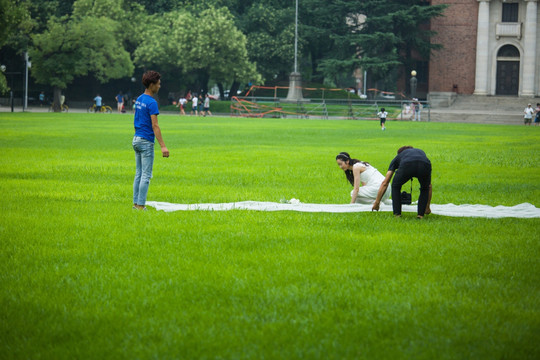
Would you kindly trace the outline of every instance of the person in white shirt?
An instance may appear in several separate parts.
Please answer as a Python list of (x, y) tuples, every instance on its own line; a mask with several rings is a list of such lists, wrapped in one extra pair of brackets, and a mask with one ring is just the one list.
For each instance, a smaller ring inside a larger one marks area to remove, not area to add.
[(208, 115), (212, 115), (212, 113), (210, 111), (210, 98), (208, 94), (206, 94), (205, 97), (204, 102), (204, 106), (203, 110), (204, 114), (203, 114), (204, 116)]
[(191, 112), (192, 116), (194, 112), (198, 117), (198, 110), (197, 106), (198, 102), (198, 97), (194, 95), (192, 98), (192, 110)]
[(388, 113), (385, 110), (385, 108), (381, 108), (381, 111), (377, 113), (377, 115), (380, 119), (381, 130), (385, 130), (385, 124)]
[(527, 107), (525, 108), (524, 113), (524, 124), (530, 126), (532, 121), (533, 114), (535, 113), (535, 110), (533, 109), (531, 104), (529, 103)]
[(184, 97), (182, 97), (179, 99), (178, 106), (180, 110), (180, 115), (185, 115), (185, 106), (187, 102), (186, 98)]

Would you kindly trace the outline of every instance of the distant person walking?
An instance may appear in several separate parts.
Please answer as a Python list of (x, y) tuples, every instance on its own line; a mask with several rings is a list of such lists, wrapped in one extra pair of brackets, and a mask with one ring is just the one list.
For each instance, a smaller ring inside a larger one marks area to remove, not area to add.
[(195, 115), (198, 115), (198, 106), (197, 108), (198, 101), (198, 97), (195, 95), (193, 95), (192, 98), (192, 109), (191, 114), (192, 116), (195, 112)]
[(381, 112), (380, 110), (377, 114), (378, 118), (379, 116), (380, 122), (381, 130), (385, 131), (385, 124), (387, 117), (388, 114), (385, 110), (385, 108), (381, 108)]
[(161, 84), (161, 76), (158, 72), (152, 71), (148, 71), (143, 74), (142, 82), (145, 88), (144, 93), (138, 97), (135, 103), (135, 109), (134, 122), (135, 134), (132, 143), (133, 148), (135, 152), (136, 164), (136, 172), (133, 187), (133, 208), (139, 210), (146, 210), (145, 205), (154, 162), (154, 142), (156, 137), (160, 145), (163, 157), (169, 157), (169, 152), (163, 140), (157, 117), (159, 113), (157, 101), (152, 97), (159, 92)]
[(531, 104), (529, 103), (525, 109), (524, 112), (524, 124), (530, 126), (532, 121), (533, 114), (535, 113), (535, 110), (533, 109)]
[(43, 91), (39, 94), (39, 99), (40, 107), (42, 107), (45, 103), (45, 95)]
[(535, 126), (538, 126), (540, 123), (540, 103), (537, 103), (536, 106), (535, 113), (536, 113), (534, 122)]
[(201, 93), (198, 97), (198, 107), (199, 115), (203, 115), (203, 103), (204, 101)]
[(186, 115), (185, 112), (185, 107), (187, 103), (187, 99), (185, 97), (181, 97), (178, 102), (178, 106), (180, 110), (180, 115)]
[(413, 121), (421, 121), (421, 108), (422, 106), (418, 99), (419, 98), (414, 98), (413, 101), (413, 112), (414, 110), (413, 117)]
[(122, 112), (122, 111), (124, 107), (124, 97), (121, 91), (120, 91), (118, 95), (115, 98), (115, 99), (117, 102), (117, 108), (118, 112)]
[(204, 104), (204, 109), (203, 107), (204, 116), (210, 115), (211, 117), (212, 113), (210, 111), (210, 98), (208, 94), (205, 95)]
[(97, 96), (93, 99), (95, 103), (96, 106), (95, 111), (96, 112), (100, 111), (102, 106), (102, 98), (98, 93)]

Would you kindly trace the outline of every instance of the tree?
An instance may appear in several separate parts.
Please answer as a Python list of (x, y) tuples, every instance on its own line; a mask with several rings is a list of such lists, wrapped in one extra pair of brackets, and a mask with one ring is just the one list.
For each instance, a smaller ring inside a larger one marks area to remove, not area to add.
[[(371, 71), (378, 77), (383, 77), (385, 72), (394, 62), (398, 62), (410, 71), (414, 61), (413, 52), (421, 59), (429, 60), (430, 55), (433, 50), (441, 49), (442, 45), (431, 43), (431, 38), (435, 33), (429, 30), (429, 23), (431, 19), (442, 15), (446, 5), (431, 6), (426, 1), (418, 0), (411, 0), (403, 2), (394, 0), (382, 5), (380, 1), (372, 1), (364, 3), (364, 13), (366, 17), (366, 21), (358, 36), (358, 42), (363, 58), (360, 64)], [(392, 48), (388, 49), (374, 45), (386, 39), (392, 44)], [(381, 23), (385, 22), (386, 26)]]
[[(294, 3), (290, 1), (262, 1), (258, 0), (248, 4), (241, 2), (244, 7), (240, 9), (240, 4), (237, 5), (236, 10), (243, 10), (237, 16), (236, 22), (248, 39), (247, 47), (250, 60), (258, 64), (258, 70), (265, 79), (287, 78), (293, 68), (294, 60), (294, 36), (295, 31), (294, 18), (295, 14), (294, 7)], [(301, 53), (304, 40), (300, 39), (299, 47)]]
[(73, 19), (80, 20), (88, 16), (96, 18), (105, 18), (113, 20), (118, 23), (116, 28), (117, 30), (114, 35), (117, 40), (120, 40), (126, 50), (130, 53), (134, 52), (138, 44), (142, 39), (142, 32), (148, 19), (148, 16), (145, 11), (143, 6), (137, 3), (131, 1), (117, 0), (77, 0), (73, 6)]
[(176, 0), (135, 0), (138, 4), (142, 5), (149, 14), (164, 13), (172, 11), (182, 4), (187, 2), (186, 1)]
[(77, 76), (83, 76), (91, 73), (103, 84), (109, 80), (131, 75), (134, 69), (129, 53), (123, 49), (121, 41), (114, 35), (119, 32), (118, 23), (111, 19), (91, 17), (76, 18), (72, 19), (67, 16), (62, 18), (53, 17), (49, 22), (46, 32), (32, 36), (34, 44), (30, 51), (33, 62), (32, 75), (38, 83), (54, 86), (54, 105), (55, 111), (59, 111), (59, 101), (61, 90), (66, 88), (69, 83)]
[[(431, 51), (441, 48), (439, 44), (432, 44), (430, 40), (434, 33), (428, 29), (430, 19), (442, 15), (446, 5), (430, 6), (428, 2), (423, 0), (304, 0), (307, 24), (303, 25), (304, 34), (309, 38), (309, 48), (318, 71), (327, 77), (333, 77), (340, 72), (352, 73), (357, 67), (369, 71), (373, 79), (382, 79), (399, 66), (410, 67), (414, 60), (413, 54), (428, 61)], [(326, 43), (321, 43), (320, 38), (326, 39)]]
[(260, 82), (260, 76), (256, 70), (256, 65), (249, 61), (246, 48), (246, 38), (235, 26), (230, 12), (225, 8), (216, 9), (211, 7), (195, 15), (178, 10), (163, 14), (153, 16), (143, 35), (145, 39), (152, 39), (148, 41), (142, 41), (134, 55), (136, 63), (144, 67), (155, 66), (166, 71), (173, 71), (178, 68), (184, 74), (196, 73), (198, 86), (206, 92), (209, 78), (219, 82), (249, 81)]
[[(0, 49), (7, 43), (12, 36), (17, 33), (17, 29), (23, 24), (27, 23), (30, 18), (27, 7), (19, 1), (15, 0), (0, 0)], [(0, 71), (0, 94), (6, 93), (9, 89), (4, 73)]]
[(18, 5), (17, 10), (25, 13), (23, 19), (17, 25), (10, 28), (11, 32), (6, 41), (7, 46), (14, 50), (19, 55), (27, 51), (31, 43), (31, 35), (45, 31), (49, 20), (53, 16), (60, 17), (71, 14), (74, 0), (17, 0)]

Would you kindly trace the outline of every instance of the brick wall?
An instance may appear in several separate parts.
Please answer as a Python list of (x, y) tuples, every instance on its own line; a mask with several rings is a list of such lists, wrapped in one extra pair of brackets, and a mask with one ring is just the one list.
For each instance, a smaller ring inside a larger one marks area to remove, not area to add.
[[(431, 23), (431, 29), (439, 34), (432, 38), (433, 43), (443, 44), (444, 48), (434, 52), (431, 56), (429, 67), (429, 92), (449, 92), (456, 91), (461, 94), (470, 94), (474, 93), (475, 81), (476, 35), (477, 31), (478, 5), (478, 0), (431, 0), (432, 5), (446, 4), (450, 6), (444, 11), (445, 16), (433, 19)], [(456, 90), (453, 86), (458, 85)]]

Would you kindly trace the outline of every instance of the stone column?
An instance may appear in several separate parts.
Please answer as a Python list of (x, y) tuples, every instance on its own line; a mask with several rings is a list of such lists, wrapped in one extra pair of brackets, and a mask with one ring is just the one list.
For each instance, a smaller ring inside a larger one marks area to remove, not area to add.
[(523, 38), (524, 44), (522, 83), (522, 91), (520, 95), (534, 97), (535, 93), (534, 85), (536, 78), (536, 67), (537, 45), (537, 0), (526, 0), (526, 12), (524, 28), (524, 34)]
[(474, 95), (487, 95), (488, 68), (489, 54), (489, 2), (492, 0), (478, 0), (479, 4), (478, 19), (477, 38), (476, 61), (475, 84), (475, 88)]

